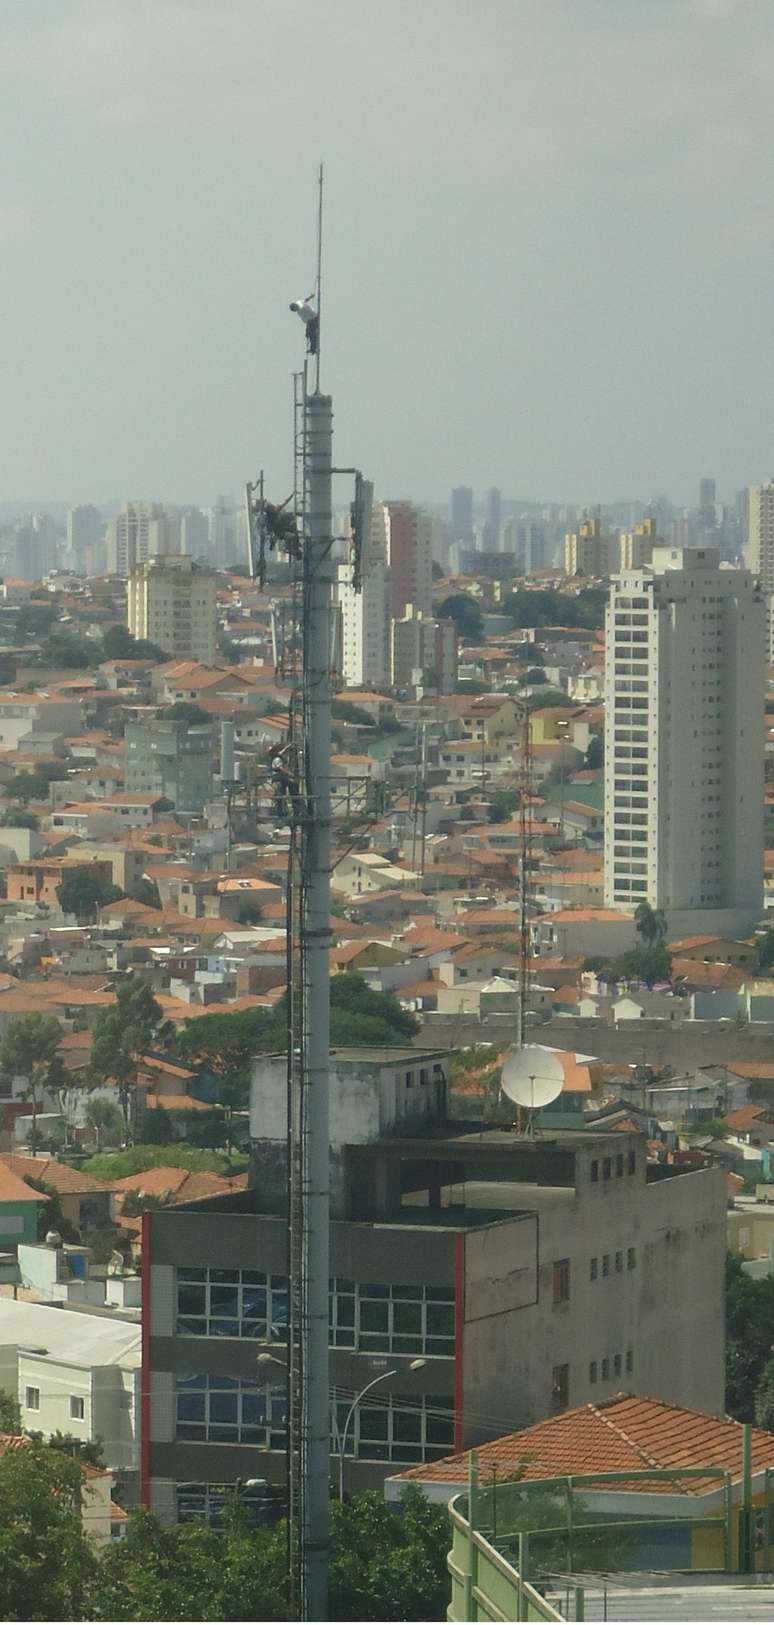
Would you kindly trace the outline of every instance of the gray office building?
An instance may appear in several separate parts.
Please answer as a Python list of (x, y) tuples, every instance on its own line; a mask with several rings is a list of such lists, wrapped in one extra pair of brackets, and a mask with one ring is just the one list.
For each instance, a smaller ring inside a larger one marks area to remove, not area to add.
[(213, 782), (213, 733), (210, 725), (191, 727), (186, 721), (158, 719), (144, 723), (129, 723), (125, 730), (125, 787), (126, 791), (160, 795), (171, 801), (178, 812), (200, 813), (211, 798)]

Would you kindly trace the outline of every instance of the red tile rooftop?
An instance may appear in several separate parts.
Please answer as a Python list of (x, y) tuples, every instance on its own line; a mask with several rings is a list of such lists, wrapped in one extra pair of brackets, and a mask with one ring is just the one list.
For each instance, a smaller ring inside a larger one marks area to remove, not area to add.
[[(526, 1481), (568, 1475), (710, 1466), (729, 1470), (736, 1481), (742, 1476), (742, 1426), (738, 1422), (635, 1395), (620, 1394), (605, 1402), (579, 1407), (478, 1447), (479, 1479), (485, 1483), (518, 1468)], [(468, 1476), (468, 1451), (394, 1475), (398, 1479), (466, 1485)], [(660, 1490), (664, 1493), (702, 1494), (717, 1486), (717, 1479), (643, 1483), (631, 1482), (630, 1489)], [(774, 1467), (774, 1434), (756, 1428), (752, 1430), (752, 1473)]]

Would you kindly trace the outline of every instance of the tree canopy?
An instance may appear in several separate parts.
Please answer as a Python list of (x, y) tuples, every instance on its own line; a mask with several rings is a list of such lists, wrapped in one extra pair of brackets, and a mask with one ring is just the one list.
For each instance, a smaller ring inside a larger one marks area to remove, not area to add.
[(770, 1403), (771, 1377), (771, 1350), (774, 1345), (774, 1275), (754, 1280), (742, 1268), (742, 1259), (730, 1253), (727, 1258), (726, 1283), (726, 1411), (738, 1421), (751, 1422), (756, 1421), (756, 1399), (760, 1398), (761, 1410)]
[(202, 707), (192, 702), (184, 701), (178, 701), (164, 708), (162, 715), (165, 720), (180, 721), (187, 723), (191, 727), (198, 727), (211, 724), (212, 718)]
[(607, 596), (605, 588), (588, 587), (575, 594), (562, 593), (553, 588), (539, 589), (520, 589), (506, 596), (501, 604), (501, 612), (509, 617), (517, 627), (550, 626), (576, 627), (594, 630), (602, 626)]
[(78, 920), (91, 920), (95, 918), (98, 908), (110, 901), (116, 901), (121, 895), (120, 890), (104, 879), (96, 865), (84, 865), (65, 871), (62, 881), (55, 891), (63, 913), (75, 915)]
[(101, 1083), (110, 1078), (116, 1084), (126, 1127), (126, 1137), (131, 1139), (131, 1104), (140, 1058), (149, 1048), (156, 1030), (163, 1020), (163, 1012), (144, 978), (132, 972), (118, 983), (116, 1005), (100, 1010), (95, 1023), (89, 1069), (93, 1083)]
[(454, 593), (447, 596), (437, 607), (438, 618), (453, 620), (461, 637), (475, 643), (479, 642), (483, 636), (483, 618), (480, 606), (474, 598), (465, 593)]
[(120, 624), (114, 624), (104, 633), (102, 641), (102, 659), (148, 659), (163, 663), (170, 658), (159, 646), (147, 640), (135, 638), (126, 627)]
[(8, 1450), (0, 1458), (0, 1616), (5, 1620), (75, 1620), (93, 1617), (93, 1590), (97, 1574), (97, 1556), (83, 1529), (80, 1507), (82, 1492), (81, 1463), (34, 1440), (20, 1448)]
[(46, 1084), (59, 1087), (61, 1063), (58, 1052), (64, 1031), (55, 1016), (32, 1012), (10, 1022), (0, 1043), (0, 1071), (7, 1077), (19, 1076), (27, 1079), (32, 1109), (32, 1131), (35, 1132), (40, 1089)]

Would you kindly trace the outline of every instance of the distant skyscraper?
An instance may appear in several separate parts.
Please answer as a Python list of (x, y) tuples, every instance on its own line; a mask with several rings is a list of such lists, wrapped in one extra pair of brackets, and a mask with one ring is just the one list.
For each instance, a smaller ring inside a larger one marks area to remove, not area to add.
[(153, 642), (174, 657), (187, 658), (212, 667), (217, 660), (217, 604), (215, 571), (180, 555), (154, 558), (136, 566), (129, 574), (127, 597), (129, 630), (135, 637)]
[(706, 528), (714, 527), (716, 520), (715, 506), (716, 502), (716, 483), (714, 479), (706, 478), (699, 481), (699, 511), (700, 523)]
[(472, 546), (474, 541), (473, 502), (474, 494), (472, 488), (463, 486), (453, 489), (451, 499), (450, 536), (450, 542), (461, 542), (467, 546)]
[(103, 531), (103, 523), (99, 510), (91, 504), (74, 506), (68, 511), (67, 518), (66, 544), (68, 561), (71, 568), (82, 574), (95, 573), (95, 554), (100, 545)]
[(763, 781), (764, 605), (754, 577), (747, 571), (720, 566), (715, 548), (683, 549), (656, 546), (650, 566), (623, 572), (613, 580), (606, 619), (605, 906), (631, 912), (643, 901), (671, 915), (670, 928), (680, 933), (704, 930), (747, 931), (762, 911), (763, 841)]
[(50, 516), (43, 514), (34, 514), (30, 522), (16, 526), (13, 553), (13, 572), (16, 578), (32, 582), (42, 581), (57, 565), (57, 548), (55, 528)]
[(349, 560), (337, 567), (337, 593), (341, 618), (342, 677), (348, 687), (385, 686), (390, 682), (390, 585), (387, 561), (387, 512), (383, 503), (373, 503), (373, 487), (366, 481), (370, 514), (365, 526), (366, 533), (361, 560), (361, 584), (358, 592), (353, 584), (353, 565)]
[(225, 497), (219, 496), (215, 505), (207, 510), (209, 562), (216, 566), (227, 566), (236, 562), (247, 563), (247, 544), (245, 536), (242, 552), (237, 548), (237, 536), (236, 513)]
[(502, 510), (501, 494), (498, 488), (491, 488), (487, 494), (487, 507), (483, 535), (483, 552), (495, 552), (499, 550), (500, 542)]
[(760, 578), (762, 586), (766, 592), (774, 591), (774, 479), (752, 487), (748, 489), (748, 515), (745, 560), (747, 567)]
[(207, 515), (199, 508), (192, 508), (184, 511), (180, 517), (180, 554), (196, 559), (208, 560), (209, 550), (209, 527)]
[(110, 520), (107, 531), (107, 569), (110, 574), (127, 577), (135, 567), (150, 559), (177, 550), (172, 546), (173, 536), (163, 505), (159, 503), (127, 502), (119, 513)]
[(388, 501), (386, 505), (388, 515), (387, 536), (388, 561), (390, 570), (391, 618), (400, 620), (405, 614), (408, 603), (428, 617), (432, 611), (432, 558), (433, 524), (431, 517), (408, 501)]

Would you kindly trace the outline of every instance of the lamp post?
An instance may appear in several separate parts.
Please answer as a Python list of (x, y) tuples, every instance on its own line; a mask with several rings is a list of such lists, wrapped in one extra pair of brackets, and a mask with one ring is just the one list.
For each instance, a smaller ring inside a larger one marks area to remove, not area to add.
[[(358, 1406), (362, 1400), (376, 1385), (397, 1375), (398, 1368), (381, 1373), (370, 1381), (356, 1396), (351, 1405), (346, 1418), (343, 1430), (340, 1436), (339, 1459), (339, 1501), (343, 1502), (344, 1459), (349, 1428)], [(417, 1371), (424, 1368), (427, 1363), (425, 1359), (419, 1358), (409, 1362), (408, 1371)]]

